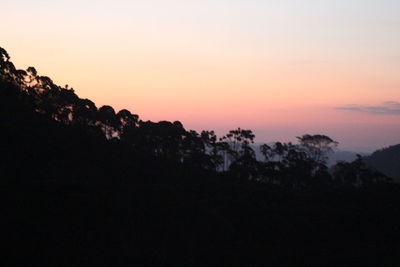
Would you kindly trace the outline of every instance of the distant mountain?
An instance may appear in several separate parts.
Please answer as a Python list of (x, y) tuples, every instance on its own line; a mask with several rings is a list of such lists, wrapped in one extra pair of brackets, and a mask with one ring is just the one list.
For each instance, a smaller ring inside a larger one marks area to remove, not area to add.
[(392, 146), (377, 151), (365, 158), (366, 163), (370, 166), (392, 178), (397, 182), (400, 182), (400, 144)]
[(351, 151), (343, 151), (339, 150), (337, 151), (336, 151), (332, 154), (330, 156), (327, 163), (328, 166), (332, 166), (336, 164), (339, 161), (351, 162), (355, 160), (357, 158), (357, 154), (361, 155), (362, 156), (366, 156), (369, 154), (363, 153), (359, 153)]
[[(361, 152), (347, 151), (338, 150), (331, 154), (330, 154), (328, 159), (327, 164), (330, 167), (334, 165), (339, 161), (351, 162), (355, 160), (357, 158), (357, 154), (361, 155), (362, 156), (368, 156), (369, 154)], [(256, 143), (252, 146), (256, 154), (256, 156), (258, 160), (262, 160), (263, 158), (262, 153), (261, 155), (260, 149), (261, 143)], [(275, 142), (271, 142), (266, 144), (273, 146)]]

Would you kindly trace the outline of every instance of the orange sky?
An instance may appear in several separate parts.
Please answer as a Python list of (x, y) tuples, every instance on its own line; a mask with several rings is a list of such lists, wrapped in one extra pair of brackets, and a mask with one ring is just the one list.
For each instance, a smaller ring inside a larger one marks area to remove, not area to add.
[[(56, 83), (72, 85), (79, 96), (90, 98), (98, 105), (109, 104), (118, 109), (127, 108), (140, 115), (142, 119), (159, 120), (181, 120), (188, 129), (215, 129), (221, 132), (238, 126), (254, 129), (259, 141), (289, 140), (302, 133), (320, 133), (330, 135), (341, 143), (341, 149), (369, 150), (400, 142), (400, 108), (385, 109), (387, 101), (400, 102), (400, 3), (391, 0), (377, 1), (340, 0), (336, 1), (289, 0), (275, 1), (224, 1), (163, 1), (159, 0), (141, 1), (88, 1), (83, 4), (76, 1), (50, 1), (42, 0), (32, 3), (26, 0), (6, 0), (3, 4), (0, 45), (8, 51), (17, 67), (35, 66), (41, 75), (49, 75)], [(384, 108), (379, 114), (372, 111), (371, 106)], [(357, 105), (358, 109), (338, 109), (349, 105)]]

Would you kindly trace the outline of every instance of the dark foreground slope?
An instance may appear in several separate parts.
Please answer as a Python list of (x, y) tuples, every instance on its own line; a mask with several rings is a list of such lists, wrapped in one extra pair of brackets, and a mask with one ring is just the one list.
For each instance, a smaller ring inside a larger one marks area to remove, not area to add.
[(364, 264), (371, 266), (397, 266), (399, 262), (399, 190), (380, 189), (372, 191), (332, 193), (290, 194), (264, 188), (224, 184), (193, 185), (149, 184), (133, 185), (118, 189), (106, 187), (37, 184), (14, 187), (2, 187), (1, 191), (3, 202), (1, 226), (3, 251), (3, 266), (43, 265), (48, 266), (134, 266), (134, 264), (188, 266), (203, 266), (213, 264), (233, 266), (263, 265), (269, 263), (275, 265), (307, 265), (311, 264), (345, 266)]
[[(13, 81), (3, 79), (0, 84), (0, 118), (2, 127), (0, 133), (1, 163), (0, 197), (1, 213), (0, 226), (1, 266), (206, 266), (210, 265), (231, 266), (327, 265), (344, 266), (358, 265), (379, 266), (397, 266), (400, 262), (400, 187), (392, 184), (369, 184), (363, 187), (347, 186), (327, 186), (295, 188), (237, 178), (234, 172), (216, 172), (197, 165), (202, 159), (183, 164), (171, 159), (175, 149), (166, 142), (164, 149), (168, 148), (167, 157), (154, 157), (145, 153), (147, 146), (127, 146), (125, 142), (106, 137), (96, 124), (66, 123), (54, 119), (54, 113), (38, 112), (37, 102), (46, 110), (56, 102), (45, 103), (44, 98), (34, 100)], [(140, 138), (140, 143), (146, 143), (147, 138), (158, 136), (154, 133), (146, 135), (142, 133), (134, 138)]]

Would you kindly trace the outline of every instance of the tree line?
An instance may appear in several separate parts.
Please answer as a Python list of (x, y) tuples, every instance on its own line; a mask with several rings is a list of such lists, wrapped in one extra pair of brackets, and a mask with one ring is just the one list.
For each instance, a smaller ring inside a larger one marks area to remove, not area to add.
[[(58, 86), (48, 77), (39, 75), (34, 66), (22, 71), (15, 67), (5, 49), (0, 48), (0, 78), (3, 103), (3, 108), (15, 109), (15, 103), (20, 103), (23, 107), (65, 126), (79, 128), (106, 143), (127, 149), (133, 158), (151, 159), (153, 161), (164, 162), (169, 166), (178, 166), (195, 171), (202, 171), (239, 181), (271, 184), (293, 189), (327, 186), (336, 187), (348, 186), (357, 187), (371, 184), (391, 182), (389, 178), (379, 172), (369, 169), (360, 155), (354, 162), (339, 162), (329, 170), (327, 166), (328, 155), (338, 146), (338, 142), (325, 135), (313, 135), (307, 134), (297, 137), (297, 144), (276, 142), (272, 144), (254, 145), (255, 136), (252, 130), (237, 128), (220, 137), (213, 131), (200, 131), (186, 130), (180, 121), (171, 122), (167, 121), (154, 122), (141, 120), (139, 116), (126, 109), (115, 111), (113, 107), (105, 105), (98, 108), (91, 100), (78, 97), (73, 88)], [(261, 160), (256, 155), (256, 148), (262, 156)]]

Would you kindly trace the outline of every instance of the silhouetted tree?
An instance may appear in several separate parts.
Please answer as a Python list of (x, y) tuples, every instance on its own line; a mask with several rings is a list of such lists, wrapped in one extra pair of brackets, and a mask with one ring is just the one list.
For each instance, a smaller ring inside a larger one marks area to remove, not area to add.
[(139, 116), (135, 114), (133, 114), (129, 111), (125, 109), (121, 109), (116, 115), (119, 121), (119, 130), (122, 134), (124, 128), (127, 127), (136, 127), (138, 126), (138, 122)]
[(98, 124), (104, 132), (107, 138), (110, 138), (115, 137), (116, 133), (119, 128), (121, 123), (114, 110), (111, 106), (109, 106), (105, 105), (105, 106), (100, 107), (97, 114)]
[(254, 142), (255, 135), (253, 134), (251, 130), (246, 130), (239, 128), (238, 129), (229, 131), (229, 133), (224, 136), (220, 138), (221, 143), (221, 147), (225, 149), (225, 168), (229, 167), (230, 172), (236, 173), (239, 178), (247, 180), (250, 179), (256, 179), (257, 167), (257, 162), (254, 150), (251, 146)]
[(218, 138), (215, 133), (214, 131), (202, 131), (200, 135), (201, 140), (204, 145), (205, 149), (205, 153), (209, 156), (209, 159), (211, 162), (213, 170), (218, 171), (223, 171), (224, 158), (225, 152), (227, 148), (225, 143), (218, 142)]
[(305, 150), (305, 151), (309, 156), (311, 158), (318, 162), (325, 163), (328, 157), (328, 154), (333, 152), (333, 149), (337, 147), (338, 143), (330, 138), (330, 137), (323, 135), (311, 135), (307, 134), (297, 138), (300, 144)]

